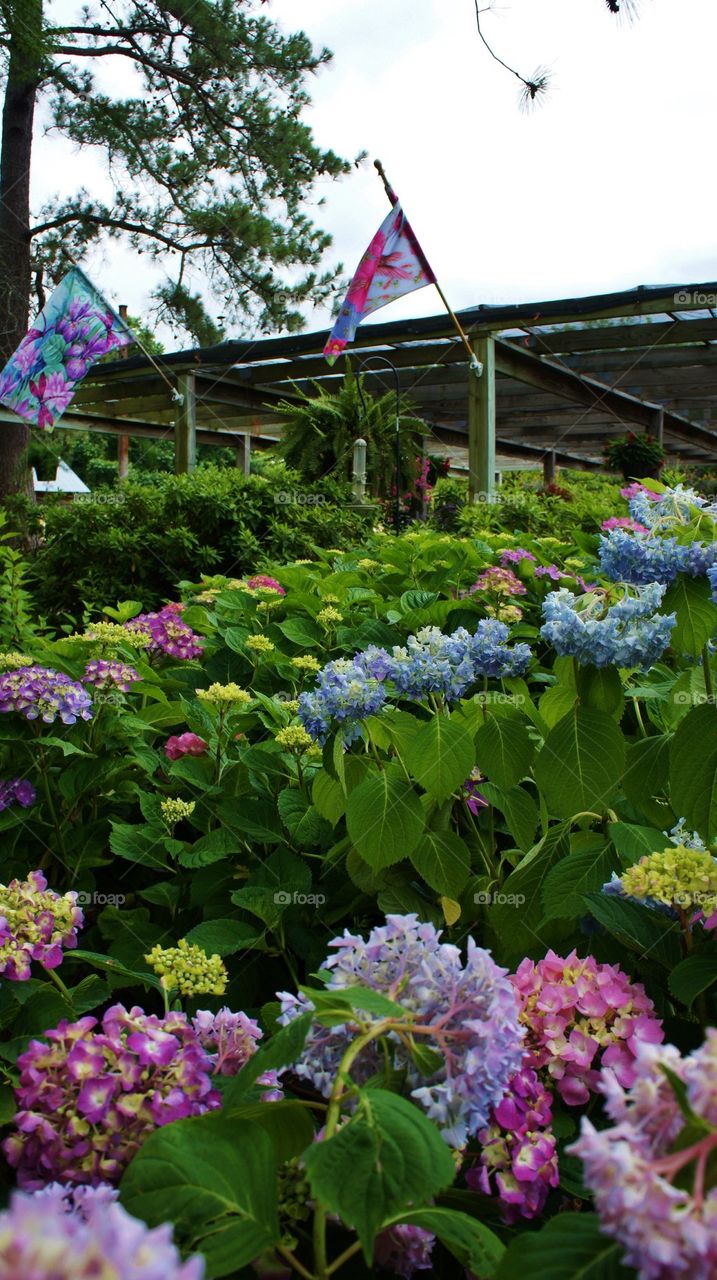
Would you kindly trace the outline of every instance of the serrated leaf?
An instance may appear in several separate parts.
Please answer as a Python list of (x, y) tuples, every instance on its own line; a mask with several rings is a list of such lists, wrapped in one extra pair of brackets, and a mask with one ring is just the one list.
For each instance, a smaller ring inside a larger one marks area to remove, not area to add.
[(458, 897), (467, 883), (470, 873), (470, 852), (465, 843), (453, 832), (449, 830), (426, 831), (411, 855), (411, 862), (430, 888), (439, 894), (452, 898)]
[(603, 813), (612, 798), (624, 770), (626, 745), (623, 735), (613, 719), (604, 712), (578, 706), (551, 730), (534, 764), (534, 773), (551, 812), (560, 817), (569, 817), (581, 812), (592, 811)]
[(360, 855), (374, 870), (389, 866), (410, 855), (418, 844), (425, 825), (423, 809), (415, 789), (392, 767), (371, 774), (352, 791), (348, 798), (346, 817), (349, 836)]
[(631, 951), (671, 970), (679, 961), (681, 953), (679, 923), (641, 904), (617, 896), (599, 893), (585, 894), (585, 903), (596, 920)]
[(436, 714), (404, 743), (402, 754), (407, 768), (433, 799), (444, 800), (460, 786), (470, 774), (476, 759), (472, 731), (467, 723), (440, 714)]
[(543, 885), (542, 898), (546, 920), (561, 918), (577, 918), (585, 914), (584, 894), (600, 890), (603, 884), (609, 881), (612, 871), (619, 868), (618, 859), (607, 842), (600, 851), (588, 850), (572, 852), (550, 870)]
[(490, 783), (480, 783), (480, 791), (488, 801), (503, 814), (507, 826), (518, 847), (525, 851), (532, 847), (539, 819), (538, 806), (529, 792), (518, 786), (504, 790)]
[(226, 918), (205, 921), (191, 929), (186, 935), (187, 941), (202, 948), (209, 955), (217, 954), (223, 957), (251, 947), (260, 935), (255, 927), (243, 921)]
[(580, 1214), (565, 1212), (552, 1219), (538, 1232), (526, 1233), (513, 1241), (494, 1272), (494, 1280), (572, 1280), (625, 1280), (635, 1274), (620, 1265), (624, 1247), (602, 1232), (599, 1217), (594, 1214)]
[(224, 1109), (246, 1098), (259, 1076), (270, 1070), (279, 1070), (292, 1066), (300, 1056), (313, 1021), (313, 1013), (309, 1011), (300, 1015), (276, 1032), (269, 1040), (262, 1042), (256, 1052), (232, 1080), (224, 1093)]
[(698, 832), (707, 844), (711, 844), (717, 836), (717, 707), (705, 704), (690, 711), (681, 722), (672, 740), (670, 751), (670, 788), (672, 808), (686, 819), (687, 827)]
[(690, 1009), (697, 997), (712, 987), (717, 980), (717, 954), (691, 954), (679, 963), (669, 976), (668, 985), (673, 996)]
[(412, 1210), (387, 1224), (409, 1223), (433, 1233), (463, 1266), (477, 1276), (487, 1277), (492, 1276), (497, 1265), (505, 1251), (505, 1247), (496, 1235), (483, 1223), (463, 1212), (441, 1207)]
[(524, 778), (530, 767), (535, 749), (534, 745), (522, 720), (516, 716), (498, 716), (490, 715), (480, 727), (475, 736), (476, 759), (482, 773), (505, 790), (512, 788)]
[(706, 578), (693, 578), (681, 573), (672, 586), (668, 588), (661, 606), (661, 612), (667, 614), (674, 612), (676, 616), (676, 623), (671, 635), (671, 645), (678, 652), (695, 656), (699, 655), (706, 644), (717, 632), (717, 606), (711, 601), (710, 588)]

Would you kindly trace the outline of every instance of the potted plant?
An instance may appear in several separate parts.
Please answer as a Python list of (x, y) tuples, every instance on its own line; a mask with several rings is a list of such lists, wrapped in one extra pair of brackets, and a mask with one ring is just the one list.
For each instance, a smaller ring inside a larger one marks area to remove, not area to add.
[(620, 470), (626, 482), (635, 478), (650, 478), (657, 479), (665, 461), (666, 452), (662, 444), (653, 436), (648, 433), (637, 434), (629, 431), (626, 436), (610, 441), (605, 447), (604, 453), (607, 466), (612, 470)]

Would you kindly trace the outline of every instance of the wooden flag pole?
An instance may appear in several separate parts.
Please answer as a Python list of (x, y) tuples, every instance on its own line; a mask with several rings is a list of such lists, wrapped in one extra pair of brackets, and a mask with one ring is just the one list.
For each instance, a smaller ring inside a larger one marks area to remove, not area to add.
[[(468, 355), (470, 367), (478, 378), (482, 375), (483, 367), (471, 345), (470, 341), (448, 301), (440, 285), (428, 263), (420, 246), (413, 235), (414, 246), (419, 254), (432, 277), (432, 281)], [(374, 165), (381, 179), (388, 198), (392, 206), (397, 203), (397, 197), (389, 182), (383, 166), (379, 159), (374, 159)]]

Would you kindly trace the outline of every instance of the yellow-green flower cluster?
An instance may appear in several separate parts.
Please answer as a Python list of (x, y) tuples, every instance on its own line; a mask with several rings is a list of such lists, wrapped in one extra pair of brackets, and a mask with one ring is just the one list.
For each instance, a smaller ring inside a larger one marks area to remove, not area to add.
[(221, 995), (225, 992), (228, 976), (221, 957), (217, 954), (209, 955), (200, 947), (184, 939), (179, 939), (178, 946), (164, 949), (157, 945), (145, 957), (146, 961), (162, 979), (162, 984), (167, 990), (177, 989), (182, 996), (211, 995)]
[(31, 666), (34, 660), (30, 657), (15, 651), (9, 652), (0, 652), (0, 671), (5, 672)]
[(340, 598), (332, 594), (325, 594), (322, 598), (324, 604), (331, 605), (340, 603)]
[(298, 670), (309, 672), (318, 672), (321, 666), (320, 662), (314, 657), (310, 655), (300, 655), (291, 658), (290, 663)]
[(130, 630), (118, 623), (103, 621), (92, 622), (82, 635), (75, 635), (69, 638), (95, 642), (104, 650), (115, 650), (119, 647), (129, 647), (137, 649), (148, 647), (152, 642), (152, 637), (148, 631), (144, 631), (139, 627)]
[(303, 726), (289, 726), (277, 732), (275, 739), (282, 747), (299, 752), (304, 752), (313, 745), (313, 740), (310, 734), (305, 730)]
[(519, 606), (515, 605), (506, 604), (495, 607), (491, 605), (486, 606), (486, 612), (489, 616), (494, 617), (508, 624), (517, 622), (521, 620), (523, 616), (523, 611)]
[(275, 650), (275, 645), (264, 635), (257, 634), (248, 637), (245, 643), (246, 648), (257, 654), (265, 654)]
[(161, 802), (160, 808), (165, 821), (171, 829), (181, 821), (191, 816), (196, 806), (196, 802), (192, 801), (184, 801), (179, 798), (169, 797)]
[(331, 606), (329, 606), (319, 611), (317, 615), (317, 621), (324, 626), (327, 627), (340, 623), (343, 619), (343, 615), (337, 610)]
[(277, 700), (288, 713), (293, 714), (297, 714), (300, 704), (298, 699), (291, 699), (277, 698)]
[(687, 911), (700, 909), (706, 917), (717, 911), (717, 863), (709, 852), (680, 845), (642, 857), (638, 863), (624, 871), (621, 878), (622, 888), (625, 893), (637, 898), (650, 898), (666, 905), (679, 907)]
[(361, 570), (369, 571), (380, 567), (378, 562), (370, 558), (362, 558), (357, 561), (357, 565)]
[(226, 685), (214, 683), (207, 689), (197, 689), (196, 694), (201, 701), (223, 709), (232, 706), (242, 706), (251, 702), (252, 698), (250, 693), (232, 682)]

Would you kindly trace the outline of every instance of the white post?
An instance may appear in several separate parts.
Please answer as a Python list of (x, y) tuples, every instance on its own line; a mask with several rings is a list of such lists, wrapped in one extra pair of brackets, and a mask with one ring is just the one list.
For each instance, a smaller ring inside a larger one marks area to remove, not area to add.
[(361, 503), (365, 500), (366, 486), (366, 466), (367, 446), (366, 439), (359, 438), (354, 441), (352, 482), (354, 499)]

